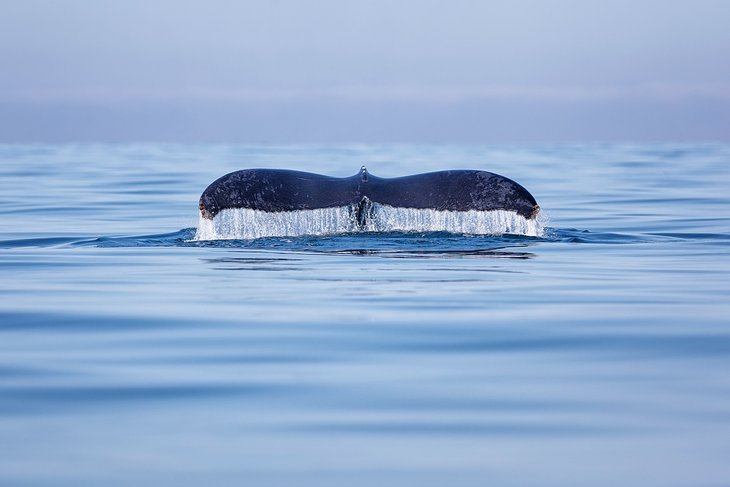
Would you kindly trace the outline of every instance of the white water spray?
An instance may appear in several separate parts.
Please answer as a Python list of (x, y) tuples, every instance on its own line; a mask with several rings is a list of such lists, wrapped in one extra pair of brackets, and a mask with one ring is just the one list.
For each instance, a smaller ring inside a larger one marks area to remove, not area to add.
[(502, 210), (482, 211), (477, 210), (459, 211), (446, 211), (430, 209), (399, 208), (373, 203), (371, 212), (362, 227), (358, 225), (355, 208), (349, 206), (308, 210), (269, 212), (244, 208), (224, 209), (211, 220), (200, 217), (195, 240), (248, 239), (267, 237), (314, 235), (325, 235), (363, 231), (448, 232), (462, 234), (500, 235), (509, 234), (541, 237), (544, 226), (536, 219), (527, 219), (515, 212)]

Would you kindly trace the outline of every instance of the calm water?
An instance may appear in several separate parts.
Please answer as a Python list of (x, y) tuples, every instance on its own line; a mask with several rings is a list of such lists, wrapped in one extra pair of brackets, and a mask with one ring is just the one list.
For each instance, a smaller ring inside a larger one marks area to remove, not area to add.
[[(437, 486), (729, 486), (730, 478), (730, 145), (605, 145), (524, 147), (323, 146), (275, 147), (131, 145), (0, 146), (0, 486), (190, 485)], [(244, 167), (282, 167), (342, 176), (355, 174), (363, 162), (374, 175), (388, 177), (449, 168), (486, 169), (515, 179), (533, 192), (547, 217), (544, 237), (387, 234), (262, 239), (253, 241), (194, 242), (198, 197), (212, 179)]]

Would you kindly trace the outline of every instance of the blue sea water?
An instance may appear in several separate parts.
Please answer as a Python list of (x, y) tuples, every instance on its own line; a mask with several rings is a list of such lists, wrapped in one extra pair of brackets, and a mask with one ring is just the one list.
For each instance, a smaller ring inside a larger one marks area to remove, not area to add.
[[(0, 153), (0, 486), (252, 485), (259, 486), (730, 486), (730, 145), (602, 145), (549, 146), (438, 146), (4, 145)], [(381, 233), (195, 242), (198, 196), (210, 182), (229, 171), (249, 167), (281, 167), (341, 176), (354, 175), (364, 162), (374, 175), (389, 177), (449, 168), (485, 169), (508, 176), (532, 191), (543, 209), (546, 227), (543, 237), (458, 235), (443, 233)]]

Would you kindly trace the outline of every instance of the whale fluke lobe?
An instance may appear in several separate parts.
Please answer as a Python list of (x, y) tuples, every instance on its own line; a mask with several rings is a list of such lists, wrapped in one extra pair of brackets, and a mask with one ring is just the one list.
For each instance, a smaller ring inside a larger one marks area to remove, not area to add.
[[(355, 176), (340, 178), (305, 172), (279, 169), (248, 169), (236, 171), (219, 178), (207, 187), (200, 198), (201, 223), (219, 220), (215, 217), (226, 210), (239, 210), (249, 216), (245, 218), (238, 216), (237, 225), (247, 225), (245, 219), (251, 224), (260, 225), (265, 215), (270, 215), (270, 221), (288, 227), (279, 233), (271, 229), (263, 234), (292, 235), (292, 217), (283, 213), (304, 210), (301, 214), (326, 220), (304, 231), (327, 233), (331, 227), (343, 231), (362, 229), (368, 230), (429, 229), (473, 233), (491, 232), (493, 222), (486, 226), (478, 221), (480, 215), (492, 214), (503, 220), (518, 216), (532, 229), (540, 209), (534, 197), (521, 185), (503, 176), (481, 170), (448, 170), (394, 178), (381, 178), (370, 174), (363, 165)], [(341, 229), (345, 219), (351, 227)], [(503, 232), (510, 232), (513, 224), (509, 224)]]

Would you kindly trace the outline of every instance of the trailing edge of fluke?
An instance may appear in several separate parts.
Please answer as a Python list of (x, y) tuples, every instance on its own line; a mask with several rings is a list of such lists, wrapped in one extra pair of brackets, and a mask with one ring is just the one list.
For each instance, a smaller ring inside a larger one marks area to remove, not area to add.
[(223, 209), (242, 208), (271, 212), (306, 210), (350, 206), (355, 211), (357, 221), (363, 225), (374, 203), (400, 208), (431, 209), (444, 211), (495, 210), (513, 211), (527, 219), (535, 219), (539, 211), (539, 206), (534, 198), (524, 187), (505, 177), (485, 171), (473, 170), (448, 170), (395, 178), (382, 178), (370, 175), (364, 165), (356, 175), (344, 179), (299, 171), (276, 169), (248, 169), (232, 172), (216, 180), (207, 187), (201, 196), (199, 206), (203, 218), (212, 219)]

